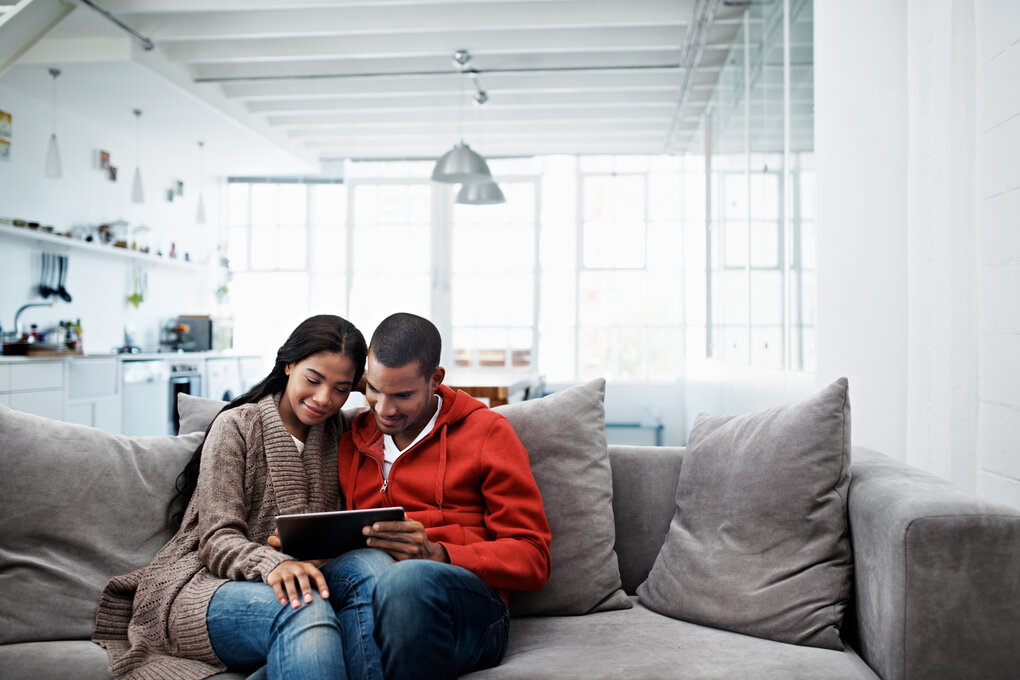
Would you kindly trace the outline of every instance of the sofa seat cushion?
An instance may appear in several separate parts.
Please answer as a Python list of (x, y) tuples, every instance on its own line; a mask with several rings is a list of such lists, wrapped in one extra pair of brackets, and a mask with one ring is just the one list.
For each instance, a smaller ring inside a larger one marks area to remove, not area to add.
[(522, 617), (511, 619), (509, 650), (500, 666), (466, 676), (478, 680), (525, 680), (548, 679), (607, 680), (665, 678), (673, 680), (732, 680), (736, 678), (773, 678), (777, 680), (877, 680), (877, 676), (849, 646), (839, 651), (771, 641), (669, 618), (651, 611), (635, 601), (633, 609), (597, 613), (576, 617)]
[[(108, 671), (109, 659), (107, 653), (97, 645), (85, 640), (30, 642), (0, 645), (0, 666), (4, 680), (38, 680), (46, 678), (65, 680), (112, 680)], [(248, 674), (227, 672), (215, 675), (209, 680), (243, 680)]]

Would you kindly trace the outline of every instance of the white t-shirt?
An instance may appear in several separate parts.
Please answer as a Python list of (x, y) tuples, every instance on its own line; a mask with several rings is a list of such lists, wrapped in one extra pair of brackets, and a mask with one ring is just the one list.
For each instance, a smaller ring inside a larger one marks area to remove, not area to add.
[(305, 442), (303, 442), (293, 435), (291, 435), (294, 442), (295, 442), (299, 454), (303, 454), (305, 447)]
[(394, 462), (405, 452), (412, 447), (430, 433), (436, 423), (442, 407), (442, 397), (437, 394), (437, 406), (435, 412), (426, 426), (422, 429), (414, 440), (403, 449), (399, 449), (390, 435), (383, 434), (383, 449), (384, 457), (383, 472), (384, 480), (388, 480), (389, 473)]

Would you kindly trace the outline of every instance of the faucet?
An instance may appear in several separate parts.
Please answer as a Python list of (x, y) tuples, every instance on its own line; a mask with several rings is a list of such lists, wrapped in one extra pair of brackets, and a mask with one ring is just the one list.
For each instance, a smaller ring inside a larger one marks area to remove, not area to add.
[(53, 307), (53, 302), (42, 302), (40, 303), (28, 303), (21, 306), (17, 311), (15, 315), (14, 323), (16, 336), (16, 340), (20, 340), (22, 336), (22, 329), (19, 323), (19, 319), (22, 313), (27, 309), (33, 307)]

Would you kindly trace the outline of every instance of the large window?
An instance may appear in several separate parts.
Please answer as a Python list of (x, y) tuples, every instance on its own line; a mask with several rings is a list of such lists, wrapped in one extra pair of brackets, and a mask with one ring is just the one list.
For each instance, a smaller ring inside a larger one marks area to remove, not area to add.
[(229, 258), (232, 275), (231, 298), (239, 347), (271, 354), (288, 330), (310, 313), (334, 313), (349, 316), (368, 336), (380, 320), (394, 311), (409, 311), (433, 318), (448, 340), (447, 363), (463, 368), (538, 368), (551, 383), (601, 376), (619, 380), (674, 380), (680, 376), (683, 354), (682, 207), (683, 162), (677, 157), (609, 156), (493, 160), (491, 165), (508, 200), (504, 205), (460, 206), (453, 202), (454, 187), (431, 183), (424, 163), (346, 163), (343, 183), (232, 180), (229, 186)]
[[(701, 130), (700, 143), (709, 182), (704, 186), (706, 211), (703, 216), (705, 307), (687, 318), (691, 326), (704, 330), (704, 355), (717, 360), (769, 369), (813, 370), (815, 334), (815, 253), (813, 142), (813, 48), (812, 3), (808, 0), (751, 5), (731, 48)], [(691, 272), (700, 268), (693, 262)]]
[(527, 368), (535, 365), (536, 329), (536, 270), (538, 183), (533, 179), (505, 179), (499, 184), (508, 201), (504, 204), (476, 206), (455, 204), (452, 223), (450, 295), (453, 346), (457, 366), (476, 368)]

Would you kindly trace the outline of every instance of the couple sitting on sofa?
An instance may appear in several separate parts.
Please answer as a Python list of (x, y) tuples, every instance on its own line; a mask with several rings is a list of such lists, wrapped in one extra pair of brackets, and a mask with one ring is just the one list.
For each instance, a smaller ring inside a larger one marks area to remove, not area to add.
[[(409, 314), (394, 314), (378, 326), (367, 349), (362, 335), (351, 323), (334, 316), (314, 316), (298, 326), (278, 352), (271, 375), (221, 410), (180, 478), (173, 518), (180, 528), (146, 568), (112, 579), (101, 594), (92, 640), (108, 649), (113, 677), (205, 678), (225, 669), (250, 670), (273, 677), (448, 677), (499, 664), (505, 651), (509, 626), (508, 591), (540, 589), (549, 578), (551, 534), (525, 449), (508, 421), (466, 394), (443, 386), (439, 332), (428, 320)], [(297, 561), (282, 553), (273, 531), (276, 514), (334, 510), (343, 505), (348, 509), (402, 505), (407, 510), (403, 521), (379, 522), (365, 529), (369, 548), (351, 551), (331, 560)], [(339, 411), (364, 374), (369, 411), (354, 417)]]

